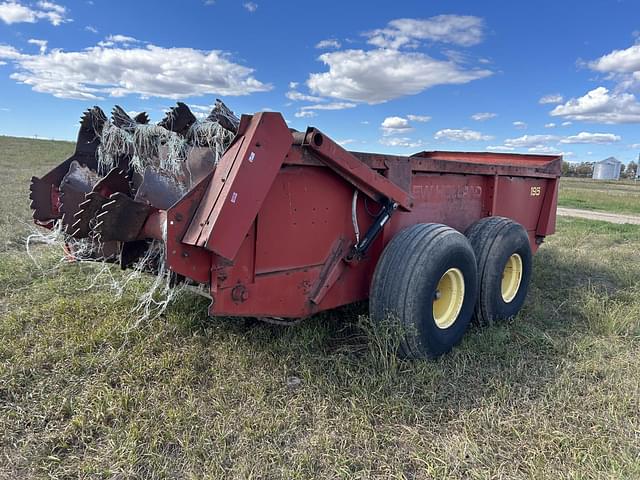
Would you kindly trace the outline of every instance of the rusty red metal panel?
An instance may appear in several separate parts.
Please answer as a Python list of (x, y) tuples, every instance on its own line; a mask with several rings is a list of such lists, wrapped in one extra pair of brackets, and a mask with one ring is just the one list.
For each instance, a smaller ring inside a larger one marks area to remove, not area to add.
[[(355, 237), (351, 214), (351, 206), (355, 188), (326, 167), (315, 168), (287, 166), (282, 168), (273, 185), (257, 218), (256, 273), (259, 274), (314, 265), (319, 265), (324, 263), (337, 237), (345, 235), (353, 244)], [(366, 213), (364, 195), (360, 195), (357, 212), (359, 228), (363, 233), (370, 224), (373, 218)], [(379, 208), (373, 200), (367, 200), (368, 207), (375, 213)]]
[(210, 182), (205, 190), (195, 213), (182, 239), (184, 243), (201, 246), (200, 238), (207, 236), (210, 230), (207, 223), (213, 207), (218, 199), (244, 142), (245, 137), (240, 135), (228, 149), (214, 172)]
[(545, 172), (560, 175), (562, 156), (537, 155), (527, 154), (496, 153), (488, 152), (459, 152), (437, 151), (427, 152), (425, 151), (412, 155), (412, 159), (417, 157), (438, 160), (444, 160), (465, 163), (479, 164), (484, 165), (507, 166), (523, 167), (531, 169), (541, 169)]
[(314, 291), (314, 286), (321, 274), (322, 266), (317, 266), (256, 276), (255, 283), (242, 285), (244, 296), (238, 297), (238, 285), (217, 290), (215, 303), (210, 306), (209, 314), (217, 315), (298, 318), (305, 317), (321, 311), (362, 300), (368, 297), (369, 285), (375, 264), (373, 258), (359, 264), (357, 268), (346, 267), (331, 289), (326, 294), (318, 306), (308, 300)]
[(273, 112), (261, 112), (252, 117), (241, 138), (222, 157), (204, 199), (184, 238), (185, 243), (201, 246), (229, 260), (233, 259), (256, 216), (292, 144), (292, 136), (281, 114)]
[(493, 215), (508, 217), (513, 219), (524, 226), (527, 231), (535, 230), (537, 226), (547, 186), (547, 180), (543, 179), (512, 177), (499, 177), (497, 191), (496, 209)]
[(415, 214), (410, 215), (400, 212), (394, 215), (403, 226), (408, 226), (418, 222), (423, 223), (431, 222), (447, 224), (459, 230), (463, 231), (476, 220), (486, 215), (486, 205), (485, 197), (487, 193), (485, 177), (474, 175), (441, 175), (422, 173), (414, 175), (412, 190), (415, 203)]
[(256, 269), (255, 264), (256, 230), (256, 222), (250, 228), (241, 245), (236, 256), (232, 262), (217, 256), (214, 259), (214, 264), (211, 269), (216, 272), (212, 275), (212, 286), (217, 281), (217, 287), (222, 289), (242, 285), (251, 284), (255, 282)]
[[(409, 162), (413, 173), (422, 172), (445, 174), (467, 174), (513, 176), (544, 178), (557, 178), (560, 174), (561, 157), (540, 155), (521, 155), (480, 152), (476, 153), (441, 152), (423, 152), (414, 156), (408, 157), (393, 155), (350, 151), (349, 153), (371, 168), (382, 173), (399, 164)], [(322, 164), (315, 152), (306, 148), (294, 145), (284, 164), (312, 166)], [(509, 161), (513, 156), (518, 161)], [(530, 158), (529, 162), (521, 157)], [(507, 158), (501, 158), (507, 154)]]
[(559, 179), (554, 179), (550, 180), (547, 180), (547, 185), (545, 191), (544, 198), (536, 230), (536, 234), (540, 236), (550, 235), (555, 233), (556, 219), (556, 209), (558, 197)]
[(175, 273), (183, 275), (200, 283), (209, 283), (212, 258), (212, 253), (202, 248), (183, 243), (182, 239), (193, 218), (196, 211), (201, 203), (214, 172), (212, 172), (199, 183), (167, 211), (166, 218), (166, 256), (169, 269)]
[(410, 158), (402, 158), (398, 160), (392, 159), (385, 161), (386, 171), (384, 171), (384, 175), (391, 181), (406, 191), (411, 192), (411, 188), (413, 172)]

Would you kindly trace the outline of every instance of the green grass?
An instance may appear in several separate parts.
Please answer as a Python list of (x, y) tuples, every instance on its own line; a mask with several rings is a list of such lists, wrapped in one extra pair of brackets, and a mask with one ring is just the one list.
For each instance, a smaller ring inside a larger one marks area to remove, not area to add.
[(640, 214), (640, 184), (633, 181), (596, 181), (585, 179), (566, 177), (561, 179), (558, 204), (565, 207), (620, 213)]
[(524, 310), (515, 320), (483, 329), (472, 328), (456, 351), (435, 362), (401, 362), (387, 355), (384, 333), (367, 323), (365, 307), (357, 306), (315, 317), (289, 329), (230, 319), (206, 319), (206, 301), (185, 295), (160, 318), (134, 327), (136, 317), (130, 311), (141, 285), (129, 288), (120, 301), (101, 288), (86, 291), (85, 286), (94, 279), (99, 266), (64, 264), (58, 267), (59, 252), (43, 247), (34, 249), (40, 269), (26, 256), (21, 240), (27, 231), (27, 180), (62, 158), (69, 145), (0, 138), (0, 163), (6, 185), (0, 192), (4, 235), (0, 263), (0, 478), (398, 478), (576, 478), (640, 478), (640, 241), (640, 227), (560, 219), (558, 233), (547, 240), (536, 256), (534, 278)]

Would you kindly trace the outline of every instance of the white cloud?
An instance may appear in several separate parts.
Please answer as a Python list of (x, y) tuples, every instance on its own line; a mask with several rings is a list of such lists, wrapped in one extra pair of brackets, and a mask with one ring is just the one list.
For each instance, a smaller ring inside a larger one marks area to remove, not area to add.
[(62, 14), (66, 13), (66, 8), (60, 5), (50, 1), (45, 0), (41, 0), (37, 2), (37, 4), (41, 9), (47, 10), (54, 11), (60, 14)]
[(289, 87), (290, 89), (294, 89), (297, 88), (297, 87), (299, 83), (298, 82), (294, 82), (293, 81), (289, 82)]
[(630, 73), (640, 71), (640, 43), (623, 50), (615, 50), (608, 54), (603, 56), (596, 60), (589, 63), (589, 67), (594, 70), (607, 73), (611, 72), (622, 73)]
[(504, 151), (509, 152), (514, 150), (514, 147), (507, 146), (503, 145), (498, 145), (500, 146), (488, 146), (487, 145), (486, 150), (491, 151)]
[(90, 25), (86, 26), (85, 25), (84, 30), (85, 30), (92, 33), (97, 34), (98, 32), (98, 30), (94, 27)]
[(301, 111), (310, 110), (339, 110), (352, 108), (356, 107), (356, 104), (347, 102), (332, 102), (334, 103), (319, 104), (309, 105), (301, 107)]
[(618, 81), (617, 91), (624, 91), (635, 90), (640, 87), (640, 42), (624, 50), (615, 50), (587, 64), (593, 70), (607, 74), (607, 79)]
[(547, 143), (557, 141), (559, 137), (552, 135), (525, 135), (515, 138), (510, 138), (505, 140), (504, 143), (505, 146), (517, 148), (528, 148), (542, 146)]
[(572, 125), (574, 123), (570, 121), (565, 121), (561, 123), (561, 126), (565, 127), (568, 126)]
[(478, 121), (485, 121), (496, 117), (497, 115), (496, 113), (488, 112), (480, 112), (472, 115), (471, 116), (472, 119)]
[(424, 146), (423, 142), (419, 140), (413, 140), (409, 138), (405, 137), (385, 137), (381, 139), (380, 138), (379, 143), (383, 145), (392, 147), (413, 148), (418, 148)]
[(569, 136), (564, 138), (560, 140), (560, 143), (567, 144), (606, 144), (618, 142), (621, 140), (621, 136), (609, 133), (599, 133), (581, 132), (576, 135)]
[(527, 128), (527, 124), (525, 122), (521, 121), (515, 121), (514, 120), (513, 125), (516, 129), (525, 129)]
[(552, 122), (548, 123), (547, 122), (544, 126), (544, 128), (555, 128), (556, 126), (556, 124)]
[(132, 43), (136, 43), (140, 42), (136, 38), (129, 36), (118, 34), (114, 35), (109, 35), (106, 40), (111, 41), (115, 43), (123, 43), (128, 44)]
[(563, 104), (556, 106), (551, 112), (552, 116), (564, 117), (573, 120), (608, 124), (631, 123), (636, 123), (640, 122), (640, 104), (632, 93), (614, 92), (610, 92), (606, 87), (599, 87), (590, 91), (580, 98), (573, 98)]
[(29, 39), (27, 43), (32, 44), (38, 46), (40, 54), (44, 54), (45, 53), (47, 49), (48, 41), (44, 40), (36, 39)]
[(344, 146), (358, 142), (354, 139), (344, 139), (342, 140), (338, 140), (336, 141), (339, 145)]
[(539, 146), (530, 147), (527, 151), (530, 153), (545, 154), (552, 154), (561, 155), (564, 153), (557, 148), (552, 146), (537, 145)]
[(356, 107), (356, 104), (347, 102), (333, 102), (331, 103), (326, 103), (307, 105), (301, 107), (294, 115), (299, 118), (308, 118), (317, 116), (317, 110), (340, 110), (352, 108)]
[(67, 16), (66, 8), (53, 2), (45, 1), (40, 1), (34, 6), (27, 6), (15, 1), (9, 1), (0, 3), (0, 20), (7, 24), (22, 23), (35, 23), (41, 20), (49, 21), (52, 25), (57, 26), (63, 23), (71, 21)]
[(366, 33), (369, 43), (378, 47), (396, 49), (405, 46), (412, 46), (418, 41), (435, 41), (465, 46), (471, 46), (480, 43), (483, 37), (484, 23), (482, 19), (474, 16), (452, 15), (440, 15), (424, 19), (403, 18), (390, 21), (385, 28)]
[(550, 114), (561, 116), (580, 121), (611, 124), (630, 123), (640, 123), (640, 105), (632, 91), (640, 87), (640, 42), (626, 49), (614, 50), (587, 64), (594, 71), (607, 74), (606, 78), (617, 82), (616, 88), (611, 92), (606, 88), (601, 86), (590, 91), (582, 97), (571, 99), (566, 103), (555, 108)]
[(383, 128), (398, 129), (406, 129), (410, 128), (408, 120), (404, 118), (396, 116), (386, 117), (383, 121), (381, 125)]
[(434, 138), (439, 140), (442, 139), (453, 141), (482, 141), (491, 140), (493, 137), (489, 135), (481, 134), (483, 133), (477, 131), (465, 129), (443, 129), (435, 132)]
[(196, 111), (209, 113), (212, 110), (213, 106), (205, 105), (193, 104), (189, 104), (189, 108), (194, 112)]
[[(371, 50), (351, 49), (323, 53), (318, 59), (328, 67), (328, 71), (310, 74), (306, 83), (312, 93), (320, 96), (373, 104), (381, 103), (403, 96), (417, 94), (435, 85), (462, 84), (491, 75), (491, 70), (469, 67), (470, 57), (464, 54), (448, 55), (448, 60), (437, 60), (423, 53), (400, 51), (401, 48), (416, 48), (424, 41), (435, 41), (467, 46), (474, 45), (482, 41), (484, 25), (482, 18), (472, 16), (450, 15), (441, 15), (425, 19), (406, 18), (393, 20), (384, 28), (365, 33), (369, 44), (379, 47)], [(319, 43), (317, 47), (341, 48), (340, 42), (334, 39), (327, 39)]]
[(633, 149), (640, 149), (640, 143), (636, 143), (629, 145), (630, 148)]
[(386, 136), (398, 133), (407, 132), (414, 130), (409, 123), (408, 119), (401, 117), (396, 116), (392, 116), (384, 119), (381, 125), (381, 129), (383, 130), (383, 134)]
[(320, 49), (337, 49), (341, 48), (341, 44), (338, 40), (334, 39), (326, 39), (321, 41), (316, 44), (315, 48)]
[(244, 8), (251, 13), (253, 13), (257, 10), (258, 6), (259, 5), (254, 2), (248, 2), (243, 4)]
[(436, 60), (421, 53), (407, 53), (385, 49), (366, 51), (357, 49), (325, 53), (318, 58), (330, 68), (327, 72), (310, 74), (307, 83), (312, 92), (319, 95), (372, 104), (381, 103), (403, 96), (416, 94), (436, 85), (451, 84), (462, 84), (491, 75), (491, 71), (479, 69), (466, 69), (450, 61)]
[(0, 44), (0, 59), (4, 59), (15, 60), (21, 57), (22, 55), (18, 50), (11, 46), (7, 45)]
[(289, 99), (295, 101), (302, 101), (319, 102), (324, 100), (320, 97), (309, 95), (304, 94), (300, 92), (294, 90), (290, 90), (284, 95)]
[(294, 114), (295, 117), (300, 118), (309, 118), (317, 116), (317, 112), (310, 110), (303, 111), (305, 110), (302, 110), (295, 113)]
[(559, 94), (549, 94), (540, 98), (539, 101), (540, 104), (555, 104), (562, 103), (563, 101), (563, 96)]
[[(211, 105), (190, 104), (189, 104), (189, 108), (193, 111), (195, 111), (210, 112), (213, 108), (213, 106)], [(167, 111), (170, 107), (166, 109)]]
[(430, 121), (432, 117), (424, 115), (415, 115), (409, 114), (408, 116), (407, 114), (407, 119), (411, 121), (423, 123), (428, 122)]
[(111, 47), (120, 44), (123, 46), (130, 46), (137, 43), (143, 43), (134, 37), (118, 34), (114, 35), (110, 35), (96, 45), (103, 47)]
[(0, 3), (0, 20), (8, 24), (19, 23), (34, 23), (38, 20), (34, 11), (29, 8), (13, 2), (8, 2), (4, 3)]
[(621, 140), (620, 136), (614, 134), (602, 133), (580, 132), (579, 134), (570, 136), (561, 136), (545, 134), (533, 135), (524, 135), (519, 137), (504, 139), (503, 146), (497, 147), (491, 147), (497, 150), (506, 148), (510, 150), (517, 149), (525, 149), (532, 153), (562, 153), (559, 148), (555, 147), (550, 144), (607, 144), (617, 142)]
[(54, 49), (43, 55), (24, 54), (9, 46), (0, 46), (0, 59), (13, 60), (16, 69), (11, 78), (21, 83), (32, 86), (34, 91), (45, 93), (61, 98), (87, 99), (96, 100), (106, 96), (119, 97), (136, 93), (143, 97), (163, 97), (175, 99), (209, 94), (226, 95), (246, 95), (251, 93), (271, 90), (271, 85), (260, 82), (253, 75), (253, 69), (231, 62), (229, 54), (221, 51), (205, 51), (188, 48), (164, 48), (149, 44), (144, 47), (129, 48), (119, 47), (110, 48), (97, 46), (79, 51), (70, 52)]

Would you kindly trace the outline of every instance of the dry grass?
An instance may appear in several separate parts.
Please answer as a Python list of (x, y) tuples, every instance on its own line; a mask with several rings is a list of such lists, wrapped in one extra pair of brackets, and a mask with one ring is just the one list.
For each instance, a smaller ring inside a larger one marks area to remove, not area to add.
[(561, 179), (559, 194), (559, 206), (620, 213), (640, 214), (640, 184), (633, 180), (619, 181), (598, 181), (587, 179), (566, 177)]
[[(15, 165), (0, 195), (3, 221), (0, 281), (0, 478), (414, 478), (640, 478), (640, 313), (637, 300), (640, 289), (640, 227), (561, 219), (558, 234), (548, 239), (536, 257), (534, 278), (526, 308), (514, 321), (483, 329), (472, 329), (459, 349), (436, 362), (400, 362), (389, 356), (385, 330), (368, 324), (363, 305), (316, 317), (289, 329), (245, 321), (206, 318), (206, 301), (184, 296), (161, 318), (129, 330), (134, 319), (130, 311), (137, 292), (129, 290), (118, 303), (102, 290), (82, 290), (95, 274), (96, 266), (65, 265), (54, 271), (36, 269), (20, 244), (27, 215), (26, 192), (29, 175), (45, 171), (68, 145), (0, 138), (0, 169)], [(52, 251), (40, 247), (36, 252), (44, 267), (52, 267), (58, 258)]]

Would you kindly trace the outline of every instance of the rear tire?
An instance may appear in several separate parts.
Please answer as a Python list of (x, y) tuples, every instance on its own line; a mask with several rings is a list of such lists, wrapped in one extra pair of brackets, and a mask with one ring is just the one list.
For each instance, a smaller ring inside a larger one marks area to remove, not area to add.
[(400, 323), (400, 355), (406, 358), (435, 358), (449, 351), (460, 342), (470, 322), (477, 294), (477, 268), (474, 253), (468, 241), (462, 234), (447, 226), (438, 224), (416, 224), (398, 233), (387, 245), (380, 258), (373, 276), (370, 294), (370, 314), (373, 322), (381, 322), (390, 318)]
[(487, 325), (499, 320), (512, 318), (519, 312), (526, 298), (532, 271), (532, 256), (528, 234), (522, 225), (508, 218), (495, 216), (482, 219), (471, 226), (466, 233), (475, 253), (478, 269), (478, 295), (473, 318), (474, 324)]

